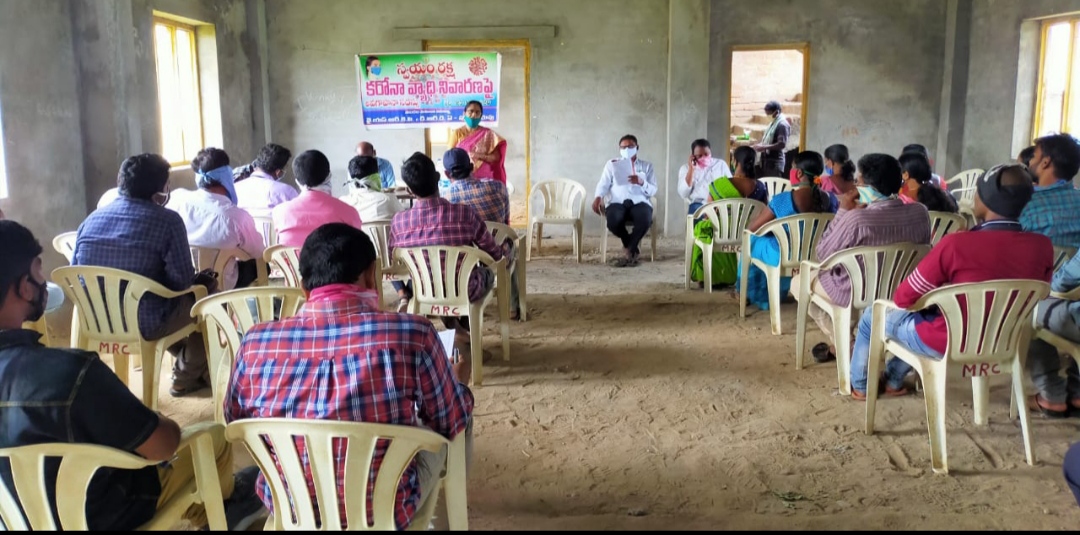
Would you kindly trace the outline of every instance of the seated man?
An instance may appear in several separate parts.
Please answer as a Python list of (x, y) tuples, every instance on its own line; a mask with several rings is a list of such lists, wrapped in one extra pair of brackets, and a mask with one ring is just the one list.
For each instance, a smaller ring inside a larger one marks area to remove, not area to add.
[[(1052, 245), (1045, 236), (1023, 231), (1018, 219), (1034, 193), (1033, 178), (1024, 167), (1014, 164), (994, 167), (977, 182), (974, 215), (982, 223), (970, 231), (948, 235), (939, 242), (895, 292), (894, 303), (903, 309), (912, 306), (926, 293), (946, 285), (983, 282), (1004, 279), (1029, 279), (1050, 282), (1053, 270), (1054, 256)], [(941, 358), (947, 347), (947, 330), (945, 318), (935, 310), (912, 311), (892, 310), (886, 318), (885, 334), (888, 338), (915, 352), (931, 358)], [(851, 374), (852, 398), (865, 401), (872, 318), (872, 308), (867, 308), (862, 315), (852, 353)], [(900, 359), (894, 358), (888, 361), (882, 383), (887, 396), (907, 395), (904, 380), (911, 367)]]
[(711, 145), (707, 139), (697, 139), (691, 143), (691, 152), (688, 163), (681, 167), (677, 175), (678, 182), (677, 189), (679, 196), (688, 201), (688, 214), (692, 215), (705, 204), (709, 202), (711, 194), (710, 187), (718, 178), (732, 178), (731, 169), (723, 159), (714, 159), (711, 154)]
[(232, 170), (229, 166), (229, 155), (219, 148), (206, 148), (198, 152), (190, 167), (196, 174), (196, 182), (199, 189), (195, 191), (180, 189), (172, 191), (166, 207), (180, 215), (187, 230), (189, 246), (223, 250), (240, 250), (252, 258), (243, 262), (230, 261), (222, 275), (222, 289), (244, 288), (255, 282), (257, 275), (257, 262), (263, 262), (264, 242), (250, 214), (236, 205), (236, 193), (232, 180)]
[(377, 152), (371, 143), (362, 140), (357, 146), (355, 155), (375, 158), (377, 162), (383, 190), (389, 190), (396, 187), (396, 180), (393, 166), (390, 161), (377, 156)]
[(1019, 220), (1025, 231), (1039, 233), (1049, 237), (1055, 246), (1080, 247), (1080, 191), (1076, 190), (1072, 182), (1080, 167), (1080, 144), (1069, 134), (1054, 134), (1037, 139), (1035, 143), (1035, 154), (1031, 159), (1029, 169), (1037, 178), (1035, 193)]
[(277, 206), (272, 210), (272, 217), (279, 240), (279, 244), (291, 247), (301, 247), (308, 236), (318, 227), (328, 223), (347, 223), (359, 229), (361, 225), (361, 220), (356, 210), (351, 206), (332, 196), (330, 162), (324, 154), (315, 150), (309, 150), (299, 155), (294, 161), (293, 168), (296, 181), (300, 185), (302, 192), (297, 198)]
[[(121, 166), (118, 179), (120, 198), (93, 213), (79, 226), (72, 265), (105, 267), (123, 270), (149, 278), (173, 291), (186, 290), (196, 283), (207, 285), (214, 279), (196, 275), (183, 219), (176, 213), (163, 207), (167, 196), (170, 164), (157, 154), (144, 154), (127, 158)], [(139, 325), (142, 336), (148, 340), (160, 339), (193, 322), (190, 312), (195, 300), (192, 294), (169, 300), (151, 294), (143, 297), (139, 311)], [(205, 347), (200, 332), (167, 348), (175, 357), (171, 395), (184, 396), (209, 386)]]
[[(1069, 357), (1065, 377), (1060, 376), (1061, 356), (1053, 345), (1033, 337), (1030, 343), (1027, 364), (1027, 368), (1038, 391), (1033, 401), (1033, 406), (1045, 415), (1052, 418), (1063, 418), (1071, 415), (1080, 417), (1080, 371), (1075, 360)], [(1080, 301), (1069, 301), (1052, 297), (1039, 304), (1035, 317), (1039, 326), (1076, 343), (1080, 343)], [(1080, 286), (1080, 254), (1077, 254), (1055, 273), (1052, 280), (1052, 291), (1066, 294)]]
[(485, 221), (509, 224), (509, 198), (505, 184), (492, 179), (478, 179), (473, 176), (473, 164), (467, 151), (459, 148), (452, 148), (444, 154), (442, 161), (446, 176), (451, 180), (448, 201), (455, 204), (463, 204), (473, 207)]
[[(503, 258), (505, 251), (496, 244), (483, 219), (471, 206), (453, 204), (439, 196), (439, 174), (430, 158), (421, 153), (416, 153), (402, 165), (403, 180), (416, 198), (413, 208), (395, 215), (392, 223), (389, 247), (391, 254), (395, 248), (434, 246), (472, 246), (484, 251), (497, 261)], [(495, 275), (489, 267), (483, 265), (474, 267), (471, 273), (468, 290), (470, 301), (475, 302), (483, 298), (494, 285)], [(456, 328), (460, 336), (468, 332), (468, 318), (442, 318), (448, 328)]]
[[(620, 151), (621, 159), (613, 159), (606, 164), (596, 191), (592, 207), (596, 214), (606, 216), (608, 230), (621, 239), (624, 249), (624, 256), (614, 258), (609, 262), (616, 267), (637, 266), (640, 253), (639, 246), (642, 239), (648, 232), (652, 223), (653, 211), (650, 199), (657, 191), (652, 163), (637, 158), (638, 148), (637, 138), (632, 135), (625, 135), (620, 141)], [(632, 174), (627, 177), (616, 177), (616, 164), (621, 160), (628, 160)], [(634, 227), (632, 233), (627, 231), (626, 225), (632, 223)], [(604, 198), (610, 194), (610, 201), (604, 207)]]
[(362, 221), (390, 220), (395, 214), (405, 209), (394, 194), (383, 190), (377, 161), (374, 157), (356, 156), (350, 160), (348, 167), (350, 176), (347, 184), (349, 192), (339, 199), (355, 208)]
[[(866, 204), (858, 204), (859, 190), (853, 190), (841, 197), (840, 210), (819, 241), (815, 256), (822, 261), (843, 250), (867, 246), (883, 246), (904, 242), (930, 245), (932, 235), (927, 210), (922, 204), (906, 204), (897, 197), (903, 183), (901, 167), (894, 157), (884, 154), (868, 154), (857, 163), (861, 178), (859, 186), (874, 189), (876, 201)], [(850, 303), (852, 287), (849, 275), (844, 268), (840, 267), (830, 272), (821, 272), (811, 284), (811, 291), (839, 306), (846, 306)], [(832, 320), (826, 311), (812, 302), (807, 311), (830, 341), (834, 337)], [(835, 358), (835, 347), (819, 343), (812, 351), (817, 362), (826, 362)], [(792, 280), (793, 295), (798, 299), (799, 275), (795, 275)], [(850, 334), (850, 325), (841, 326), (845, 334)]]
[[(257, 325), (248, 332), (238, 352), (225, 403), (225, 417), (228, 422), (252, 418), (309, 418), (426, 427), (450, 439), (465, 431), (468, 456), (474, 397), (466, 386), (471, 368), (463, 361), (452, 365), (431, 323), (423, 317), (380, 312), (376, 290), (376, 251), (367, 234), (346, 224), (334, 223), (317, 228), (305, 242), (300, 258), (300, 270), (308, 300), (296, 317)], [(405, 529), (425, 501), (437, 498), (437, 484), (446, 453), (421, 452), (399, 483), (395, 518), (398, 528)], [(270, 490), (261, 475), (257, 491), (268, 508), (274, 506)], [(379, 467), (386, 448), (380, 445), (372, 468)], [(338, 485), (339, 500), (344, 506), (344, 485)], [(372, 478), (367, 492), (374, 492)], [(308, 474), (310, 492), (315, 492)]]
[(279, 181), (285, 176), (288, 163), (292, 155), (290, 150), (280, 145), (271, 143), (264, 146), (250, 166), (250, 174), (246, 177), (237, 179), (235, 186), (237, 198), (237, 206), (255, 217), (270, 217), (272, 209), (278, 205), (294, 199), (299, 195), (296, 189), (290, 185)]
[[(161, 505), (172, 498), (195, 477), (190, 450), (177, 451), (182, 433), (176, 422), (145, 407), (94, 352), (65, 349), (49, 349), (39, 342), (40, 334), (19, 328), (23, 322), (35, 322), (45, 311), (45, 282), (40, 255), (43, 249), (29, 230), (13, 221), (0, 221), (0, 449), (49, 443), (94, 444), (122, 450), (163, 464), (135, 470), (99, 470), (87, 490), (86, 514), (90, 530), (131, 530), (149, 521)], [(231, 449), (219, 427), (213, 436), (217, 455), (217, 466), (230, 529), (245, 529), (263, 509), (253, 490), (257, 470), (243, 470), (233, 478)], [(46, 460), (49, 493), (54, 492), (58, 459)], [(1, 484), (15, 492), (10, 469), (5, 462), (0, 469)], [(200, 524), (201, 505), (188, 510), (188, 519)]]

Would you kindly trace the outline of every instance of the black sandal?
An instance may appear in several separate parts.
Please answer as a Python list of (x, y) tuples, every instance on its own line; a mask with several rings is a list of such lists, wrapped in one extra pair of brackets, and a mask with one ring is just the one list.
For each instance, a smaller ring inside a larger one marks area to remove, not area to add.
[(812, 354), (816, 363), (826, 363), (835, 360), (835, 355), (829, 350), (829, 346), (825, 343), (819, 343), (812, 348)]
[(1045, 417), (1051, 419), (1063, 419), (1069, 417), (1069, 412), (1068, 408), (1064, 411), (1057, 411), (1049, 409), (1043, 406), (1039, 402), (1040, 399), (1044, 399), (1040, 394), (1036, 394), (1032, 400), (1035, 409)]

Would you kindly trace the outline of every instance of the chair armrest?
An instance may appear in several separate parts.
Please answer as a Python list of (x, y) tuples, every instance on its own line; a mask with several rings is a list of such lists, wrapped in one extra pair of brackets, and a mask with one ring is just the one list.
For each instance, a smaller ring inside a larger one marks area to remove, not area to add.
[(1080, 301), (1080, 286), (1070, 291), (1066, 292), (1051, 292), (1050, 296), (1055, 298), (1067, 300), (1072, 301)]
[(196, 440), (200, 437), (211, 433), (214, 429), (219, 427), (223, 429), (225, 427), (220, 423), (209, 421), (199, 422), (182, 429), (180, 442), (178, 447), (178, 451), (186, 448), (190, 448)]
[(190, 293), (194, 295), (196, 300), (197, 301), (208, 296), (208, 291), (206, 287), (201, 285), (193, 285), (185, 290), (177, 291), (173, 291), (169, 290), (163, 286), (153, 287), (149, 288), (146, 293), (150, 293), (166, 299), (170, 299), (183, 296)]

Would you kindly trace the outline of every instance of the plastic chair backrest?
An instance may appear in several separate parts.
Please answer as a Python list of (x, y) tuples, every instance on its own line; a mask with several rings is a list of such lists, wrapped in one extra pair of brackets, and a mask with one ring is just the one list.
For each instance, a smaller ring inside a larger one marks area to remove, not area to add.
[(389, 240), (392, 222), (391, 220), (364, 221), (361, 228), (369, 237), (372, 241), (375, 247), (377, 255), (384, 270), (391, 268), (393, 258), (389, 253)]
[[(584, 186), (577, 182), (567, 179), (553, 179), (535, 184), (530, 195), (530, 199), (538, 194), (542, 197), (543, 207), (542, 218), (583, 219), (586, 200), (586, 191)], [(534, 209), (534, 203), (530, 203), (530, 212)]]
[(414, 298), (421, 307), (418, 312), (422, 315), (435, 315), (446, 316), (466, 313), (469, 308), (469, 279), (474, 267), (480, 263), (494, 265), (494, 260), (486, 253), (474, 247), (428, 246), (411, 248), (398, 248), (394, 250), (395, 259), (401, 261), (407, 268), (413, 281)]
[(775, 220), (760, 228), (756, 234), (761, 235), (772, 233), (777, 239), (780, 251), (780, 267), (789, 270), (799, 268), (801, 261), (812, 260), (818, 241), (834, 218), (834, 214), (820, 214), (814, 213), (797, 215)]
[(251, 260), (251, 256), (239, 249), (219, 249), (190, 246), (193, 263), (197, 272), (209, 269), (223, 276), (230, 260), (243, 261)]
[(70, 265), (73, 261), (74, 253), (77, 235), (76, 231), (67, 232), (57, 235), (53, 240), (52, 244), (55, 250), (66, 258)]
[[(15, 494), (4, 483), (0, 482), (0, 530), (18, 531), (35, 530), (47, 530), (84, 531), (88, 529), (85, 511), (89, 483), (98, 470), (104, 467), (127, 470), (134, 470), (157, 464), (130, 453), (99, 445), (55, 443), (0, 449), (0, 460), (5, 459), (10, 462), (11, 474), (15, 489)], [(51, 463), (46, 463), (47, 458), (59, 458), (59, 471), (56, 478), (55, 493), (58, 518), (53, 517), (45, 470)]]
[(257, 230), (263, 238), (265, 248), (269, 248), (278, 245), (278, 238), (272, 217), (268, 216), (253, 216), (255, 224)]
[(1054, 246), (1054, 272), (1058, 271), (1060, 268), (1077, 254), (1078, 249), (1071, 247), (1062, 247)]
[(968, 203), (974, 201), (976, 180), (986, 172), (982, 169), (975, 168), (969, 170), (963, 171), (946, 181), (945, 184), (949, 191), (954, 192), (959, 190), (962, 194), (960, 198), (961, 202)]
[(959, 363), (1006, 363), (1015, 358), (1021, 346), (1022, 336), (1032, 336), (1032, 315), (1036, 305), (1050, 294), (1050, 287), (1046, 282), (1030, 280), (998, 280), (988, 282), (953, 285), (930, 291), (909, 309), (922, 310), (936, 305), (945, 318), (948, 329), (948, 343), (945, 359)]
[(964, 216), (956, 213), (952, 213), (935, 211), (930, 211), (929, 215), (932, 234), (932, 239), (931, 244), (936, 245), (944, 236), (967, 229), (967, 221)]
[(713, 229), (713, 249), (719, 252), (723, 246), (741, 247), (743, 232), (759, 213), (766, 208), (766, 204), (750, 199), (723, 199), (721, 200), (706, 204), (697, 210), (691, 218), (695, 221), (704, 217), (709, 220)]
[[(208, 350), (207, 354), (211, 381), (215, 421), (224, 424), (224, 397), (230, 378), (235, 356), (244, 336), (254, 325), (295, 316), (305, 301), (304, 290), (288, 287), (272, 287), (268, 288), (249, 288), (220, 293), (202, 299), (193, 306), (191, 314), (203, 324), (203, 335)], [(280, 301), (280, 309), (275, 316), (275, 300)]]
[(296, 288), (302, 288), (302, 278), (300, 274), (299, 263), (300, 248), (277, 245), (266, 250), (264, 254), (265, 261), (285, 276), (285, 286)]
[(151, 280), (126, 271), (94, 266), (70, 266), (58, 268), (52, 272), (53, 281), (61, 287), (67, 298), (75, 304), (80, 325), (76, 326), (88, 340), (101, 342), (138, 344), (142, 341), (138, 323), (138, 309), (142, 296), (148, 292), (163, 295), (170, 294), (169, 290)]
[(768, 200), (779, 194), (791, 190), (793, 187), (789, 179), (786, 179), (778, 177), (766, 177), (758, 179), (758, 180), (766, 185), (768, 193)]
[(877, 299), (892, 299), (894, 293), (903, 280), (915, 269), (918, 264), (931, 250), (931, 246), (912, 243), (898, 243), (893, 245), (874, 247), (858, 247), (840, 251), (822, 262), (821, 272), (827, 272), (841, 265), (849, 276), (852, 292), (850, 307), (859, 310), (870, 307)]
[(500, 246), (508, 242), (513, 244), (517, 244), (519, 237), (517, 233), (508, 225), (501, 223), (487, 221), (486, 224), (488, 231), (492, 233), (495, 243)]
[[(251, 454), (270, 487), (275, 511), (275, 523), (287, 530), (342, 530), (346, 525), (351, 529), (395, 530), (395, 504), (399, 482), (415, 456), (422, 451), (436, 452), (449, 445), (449, 441), (432, 431), (410, 426), (338, 421), (269, 418), (236, 421), (226, 427), (226, 438), (232, 442), (242, 442)], [(374, 493), (368, 497), (368, 484), (377, 445), (381, 440), (386, 449), (374, 481)], [(340, 462), (346, 464), (341, 472), (346, 475), (340, 483), (343, 488), (344, 509), (339, 502), (338, 460), (334, 454), (342, 454)], [(306, 454), (303, 459), (297, 451), (297, 442), (303, 444)], [(372, 504), (372, 516), (368, 516), (369, 497)], [(424, 522), (426, 528), (426, 519), (414, 518), (413, 523)], [(343, 508), (346, 518), (340, 516)]]

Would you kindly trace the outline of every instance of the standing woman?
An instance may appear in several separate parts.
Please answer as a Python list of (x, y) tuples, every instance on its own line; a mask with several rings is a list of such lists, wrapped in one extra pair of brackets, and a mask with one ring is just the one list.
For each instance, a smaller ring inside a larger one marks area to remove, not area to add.
[(482, 104), (477, 101), (470, 101), (466, 106), (464, 114), (465, 125), (451, 132), (448, 142), (449, 148), (460, 148), (468, 152), (474, 166), (473, 177), (480, 179), (494, 179), (506, 185), (505, 157), (507, 149), (506, 140), (497, 135), (493, 130), (480, 126), (483, 110)]

